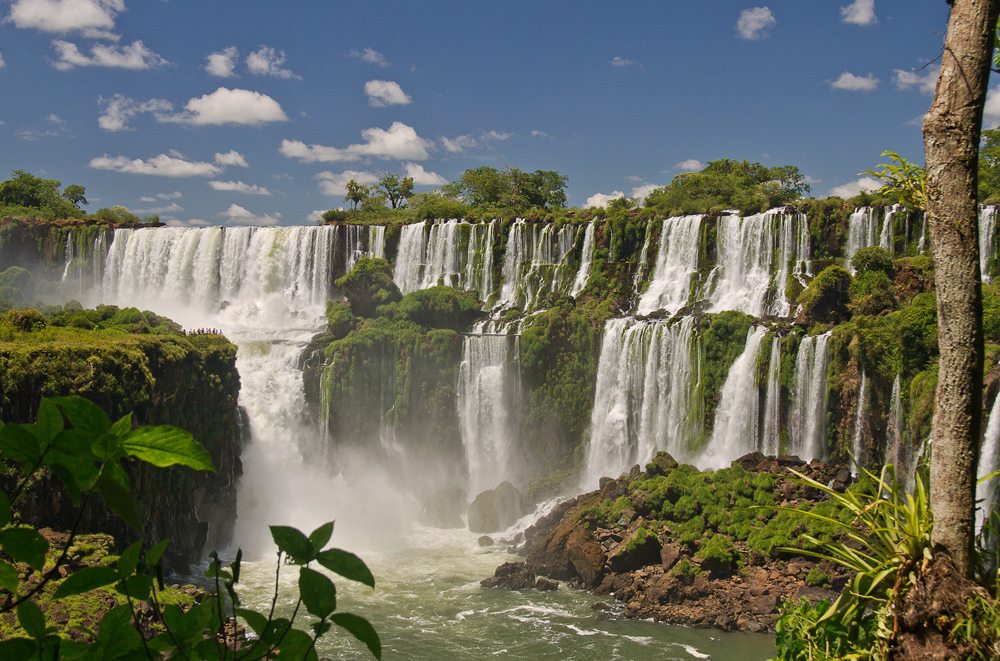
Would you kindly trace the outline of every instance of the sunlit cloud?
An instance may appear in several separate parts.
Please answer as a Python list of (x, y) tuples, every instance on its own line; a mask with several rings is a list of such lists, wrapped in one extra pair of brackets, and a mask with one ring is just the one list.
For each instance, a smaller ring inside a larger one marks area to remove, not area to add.
[(513, 137), (514, 133), (503, 132), (492, 130), (491, 131), (485, 132), (480, 135), (480, 139), (486, 141), (494, 140), (499, 141), (503, 141)]
[(447, 179), (436, 173), (425, 170), (422, 165), (414, 163), (404, 163), (404, 176), (412, 178), (415, 185), (439, 186), (449, 183)]
[(864, 76), (860, 76), (847, 72), (843, 72), (840, 77), (830, 83), (832, 88), (853, 91), (872, 91), (877, 88), (879, 81), (871, 72)]
[(425, 160), (430, 157), (427, 150), (434, 144), (419, 137), (413, 128), (400, 122), (394, 122), (389, 129), (371, 128), (362, 131), (363, 143), (351, 145), (345, 148), (338, 148), (319, 145), (307, 145), (299, 141), (283, 140), (279, 151), (284, 157), (297, 159), (301, 162), (335, 162), (356, 161), (366, 157), (374, 157), (384, 159), (415, 160)]
[(234, 72), (239, 54), (238, 50), (235, 46), (231, 46), (221, 51), (212, 53), (206, 57), (206, 64), (204, 68), (210, 75), (227, 78), (235, 76)]
[(353, 58), (359, 59), (363, 61), (383, 68), (391, 66), (382, 53), (370, 48), (366, 48), (359, 52), (353, 50), (348, 54)]
[(877, 24), (877, 18), (875, 14), (874, 0), (854, 0), (851, 4), (841, 8), (842, 22), (864, 26), (869, 26)]
[(703, 163), (696, 159), (688, 159), (678, 163), (673, 166), (674, 170), (686, 171), (693, 172), (702, 170), (704, 167)]
[(931, 95), (934, 93), (940, 69), (940, 65), (936, 64), (928, 67), (922, 74), (918, 71), (910, 71), (894, 69), (895, 85), (898, 90), (904, 90), (913, 88), (918, 90), (921, 94)]
[(273, 194), (265, 187), (261, 187), (257, 185), (250, 185), (240, 181), (220, 181), (214, 180), (209, 182), (210, 187), (214, 190), (218, 191), (235, 192), (244, 194), (269, 196)]
[(638, 62), (624, 58), (619, 56), (615, 56), (611, 61), (612, 66), (619, 67), (633, 66), (638, 64)]
[(342, 196), (346, 195), (346, 185), (349, 181), (353, 180), (360, 184), (368, 185), (377, 183), (379, 178), (377, 174), (371, 172), (363, 171), (346, 170), (340, 173), (335, 173), (328, 171), (323, 171), (314, 176), (318, 183), (319, 192), (324, 195), (335, 196)]
[(160, 121), (184, 123), (194, 125), (221, 125), (230, 124), (254, 126), (260, 126), (266, 123), (287, 121), (288, 118), (276, 100), (262, 93), (241, 89), (230, 89), (221, 87), (214, 92), (189, 100), (185, 106), (186, 112), (159, 118)]
[(58, 59), (52, 62), (52, 66), (59, 70), (65, 71), (78, 67), (96, 67), (119, 68), (134, 70), (145, 70), (162, 67), (170, 62), (144, 46), (143, 42), (138, 40), (129, 45), (121, 46), (105, 44), (95, 44), (90, 47), (90, 55), (84, 54), (76, 44), (62, 40), (53, 40), (52, 45), (56, 51)]
[(398, 83), (392, 81), (376, 80), (372, 80), (365, 83), (364, 90), (368, 97), (369, 104), (374, 107), (384, 107), (390, 105), (403, 105), (412, 103), (412, 98), (408, 95), (404, 93)]
[(215, 153), (215, 162), (220, 165), (229, 166), (248, 167), (249, 165), (242, 154), (234, 150), (232, 150), (226, 153)]
[(597, 193), (589, 197), (584, 204), (584, 208), (596, 207), (603, 208), (607, 207), (610, 201), (626, 196), (623, 191), (616, 191), (614, 193), (608, 194)]
[(280, 213), (258, 215), (253, 213), (242, 207), (234, 203), (225, 211), (216, 214), (231, 223), (241, 225), (249, 225), (272, 226), (278, 224), (281, 217)]
[(177, 154), (170, 155), (162, 154), (147, 160), (139, 159), (130, 159), (124, 156), (113, 157), (106, 155), (92, 159), (89, 164), (91, 168), (122, 173), (170, 177), (176, 178), (198, 176), (214, 176), (222, 172), (222, 168), (212, 163), (188, 160)]
[(158, 215), (167, 214), (171, 214), (183, 211), (183, 207), (175, 202), (167, 206), (144, 209), (134, 209), (132, 213), (141, 214), (154, 214)]
[(746, 9), (741, 12), (736, 27), (737, 33), (742, 38), (748, 40), (756, 40), (767, 37), (771, 28), (775, 26), (777, 22), (771, 11), (768, 7), (755, 7), (751, 9)]
[(13, 23), (17, 28), (34, 29), (49, 33), (66, 34), (77, 32), (86, 38), (118, 40), (118, 36), (113, 33), (117, 13), (125, 10), (124, 0), (13, 0), (10, 13), (2, 22)]
[(459, 153), (468, 148), (472, 148), (477, 146), (476, 140), (469, 135), (462, 135), (452, 139), (441, 137), (440, 140), (445, 150), (452, 153)]
[(97, 103), (101, 109), (101, 113), (98, 118), (98, 124), (101, 129), (111, 132), (135, 130), (130, 126), (130, 120), (139, 113), (151, 113), (157, 116), (162, 116), (174, 110), (172, 104), (165, 100), (159, 99), (153, 99), (143, 102), (137, 102), (120, 94), (116, 94), (110, 97), (98, 97)]
[(840, 197), (846, 199), (857, 195), (863, 191), (869, 192), (874, 191), (882, 187), (883, 182), (873, 177), (864, 177), (859, 180), (831, 188), (829, 192), (829, 196), (834, 197)]
[(301, 77), (295, 74), (289, 69), (282, 68), (286, 60), (285, 52), (281, 51), (276, 51), (274, 48), (262, 45), (258, 50), (249, 54), (246, 59), (246, 64), (250, 72), (256, 75), (265, 75), (269, 76), (289, 79), (290, 78), (301, 79)]

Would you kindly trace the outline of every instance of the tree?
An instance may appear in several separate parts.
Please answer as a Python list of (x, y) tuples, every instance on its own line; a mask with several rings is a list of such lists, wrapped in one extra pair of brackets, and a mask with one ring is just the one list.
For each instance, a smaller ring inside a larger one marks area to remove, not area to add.
[(911, 209), (922, 211), (926, 209), (926, 189), (927, 183), (925, 169), (909, 161), (894, 152), (887, 150), (880, 155), (890, 157), (896, 164), (879, 164), (880, 170), (876, 171), (868, 170), (861, 173), (876, 177), (883, 182), (883, 186), (878, 189), (878, 193), (892, 196), (905, 206)]
[(983, 355), (982, 302), (978, 242), (977, 160), (982, 119), (1000, 4), (1000, 0), (953, 0), (934, 98), (923, 124), (927, 179), (927, 220), (934, 246), (936, 273), (940, 359), (932, 431), (933, 439), (930, 488), (934, 520), (933, 539), (936, 553), (943, 553), (961, 574), (971, 575), (973, 564), (975, 489), (982, 415)]
[(85, 205), (89, 204), (85, 196), (85, 187), (73, 184), (65, 188), (61, 196), (66, 201), (78, 208), (81, 204)]
[(441, 189), (444, 193), (459, 199), (472, 206), (482, 207), (499, 205), (504, 187), (500, 172), (494, 168), (487, 166), (480, 167), (466, 170), (459, 179), (446, 185)]
[(509, 166), (501, 171), (488, 166), (481, 166), (477, 168), (466, 170), (459, 179), (443, 187), (442, 193), (461, 200), (470, 206), (484, 208), (496, 207), (510, 209), (516, 212), (532, 209), (542, 209), (563, 208), (566, 203), (565, 187), (569, 178), (554, 171), (537, 170), (532, 173), (528, 173), (518, 168)]
[(404, 177), (401, 179), (398, 175), (383, 171), (381, 176), (375, 186), (375, 190), (380, 193), (390, 204), (393, 210), (403, 205), (408, 198), (413, 194), (414, 184), (412, 177)]
[(351, 179), (345, 186), (347, 193), (344, 200), (352, 203), (352, 209), (357, 209), (358, 205), (370, 196), (370, 188), (366, 185), (358, 183), (355, 179)]

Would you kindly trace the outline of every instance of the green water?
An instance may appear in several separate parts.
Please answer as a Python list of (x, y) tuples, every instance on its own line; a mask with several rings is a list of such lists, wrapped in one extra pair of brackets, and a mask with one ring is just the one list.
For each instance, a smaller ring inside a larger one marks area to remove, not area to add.
[[(478, 583), (504, 561), (519, 559), (493, 547), (484, 550), (477, 545), (477, 536), (469, 532), (419, 528), (412, 531), (402, 545), (391, 551), (359, 551), (377, 578), (375, 590), (334, 577), (338, 590), (338, 610), (366, 616), (380, 634), (384, 660), (489, 659), (655, 659), (684, 661), (698, 659), (762, 661), (774, 655), (773, 636), (755, 634), (729, 634), (715, 630), (700, 630), (626, 619), (591, 608), (602, 600), (618, 611), (621, 606), (610, 597), (602, 598), (561, 585), (557, 592), (511, 591), (481, 588)], [(371, 659), (366, 648), (335, 628), (319, 645), (320, 655), (336, 659)], [(243, 585), (274, 585), (274, 561), (263, 560), (244, 565)], [(269, 608), (272, 596), (270, 588), (243, 588), (243, 600), (260, 610)], [(282, 589), (279, 606), (287, 616), (294, 604), (294, 590)], [(286, 566), (281, 583), (286, 588), (293, 588), (298, 570)], [(333, 545), (351, 547), (335, 535)]]

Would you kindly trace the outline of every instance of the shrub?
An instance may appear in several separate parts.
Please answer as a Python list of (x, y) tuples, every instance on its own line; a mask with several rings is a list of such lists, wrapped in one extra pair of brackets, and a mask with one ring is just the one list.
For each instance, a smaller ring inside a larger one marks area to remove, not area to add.
[(873, 272), (880, 272), (885, 274), (890, 277), (893, 272), (893, 260), (891, 255), (884, 249), (879, 246), (870, 246), (857, 251), (851, 260), (851, 265), (857, 275)]
[(815, 277), (806, 289), (798, 298), (797, 303), (803, 307), (796, 322), (806, 324), (838, 322), (845, 320), (849, 317), (848, 305), (849, 297), (849, 290), (852, 279), (850, 273), (838, 266), (833, 265), (828, 267)]

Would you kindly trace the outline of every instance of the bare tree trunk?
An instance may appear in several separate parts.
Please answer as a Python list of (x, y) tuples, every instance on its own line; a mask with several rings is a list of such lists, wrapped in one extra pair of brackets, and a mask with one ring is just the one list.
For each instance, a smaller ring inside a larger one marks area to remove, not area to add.
[(978, 146), (1000, 0), (954, 0), (934, 99), (923, 123), (927, 178), (927, 214), (934, 247), (936, 278), (940, 358), (935, 413), (932, 425), (932, 450), (930, 494), (935, 523), (932, 535), (936, 549), (947, 552), (959, 573), (971, 574), (974, 531), (975, 483), (981, 434), (983, 362), (982, 308), (978, 237), (977, 174)]

